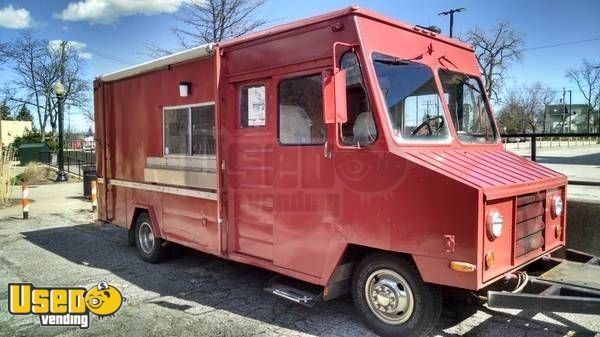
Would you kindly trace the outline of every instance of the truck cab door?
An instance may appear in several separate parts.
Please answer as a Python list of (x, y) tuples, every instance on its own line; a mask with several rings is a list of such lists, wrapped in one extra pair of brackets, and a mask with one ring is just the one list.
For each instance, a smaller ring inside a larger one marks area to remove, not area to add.
[(275, 142), (273, 204), (275, 215), (273, 231), (275, 251), (274, 264), (284, 268), (317, 277), (321, 277), (330, 240), (334, 231), (334, 221), (339, 216), (340, 196), (334, 189), (335, 184), (334, 163), (331, 157), (331, 146), (335, 132), (334, 125), (326, 125), (324, 121), (323, 108), (323, 91), (322, 68), (294, 73), (290, 73), (274, 78), (275, 84), (277, 133)]

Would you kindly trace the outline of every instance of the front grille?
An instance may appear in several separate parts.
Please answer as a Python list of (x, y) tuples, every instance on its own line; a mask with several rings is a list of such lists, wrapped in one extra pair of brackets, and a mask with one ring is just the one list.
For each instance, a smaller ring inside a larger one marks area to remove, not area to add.
[(525, 195), (517, 197), (517, 206), (515, 232), (515, 257), (519, 257), (543, 247), (544, 243), (544, 234), (545, 224), (544, 220), (545, 206), (545, 192)]

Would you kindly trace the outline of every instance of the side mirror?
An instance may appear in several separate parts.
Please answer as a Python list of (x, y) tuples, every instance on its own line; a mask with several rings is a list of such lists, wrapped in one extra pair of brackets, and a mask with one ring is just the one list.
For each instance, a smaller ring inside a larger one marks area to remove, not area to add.
[(332, 70), (326, 70), (322, 72), (323, 88), (323, 100), (324, 124), (343, 123), (347, 122), (347, 108), (346, 85), (346, 70), (340, 70), (334, 75)]

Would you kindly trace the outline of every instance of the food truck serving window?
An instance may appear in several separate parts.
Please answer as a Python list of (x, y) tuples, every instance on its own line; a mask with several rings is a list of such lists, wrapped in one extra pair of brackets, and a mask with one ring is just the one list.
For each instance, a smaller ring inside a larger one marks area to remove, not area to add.
[(208, 103), (190, 106), (166, 108), (164, 110), (164, 155), (178, 156), (211, 155), (215, 155), (215, 135), (214, 137), (215, 128), (214, 103)]

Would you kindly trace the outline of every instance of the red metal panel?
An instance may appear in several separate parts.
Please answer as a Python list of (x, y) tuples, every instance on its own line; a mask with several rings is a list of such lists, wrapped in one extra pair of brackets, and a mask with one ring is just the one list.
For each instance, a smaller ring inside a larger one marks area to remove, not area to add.
[[(545, 210), (546, 225), (545, 232), (545, 239), (546, 249), (551, 249), (554, 247), (565, 244), (566, 226), (566, 221), (565, 223), (567, 207), (566, 192), (564, 188), (551, 190), (546, 193), (546, 204), (547, 206)], [(558, 196), (562, 197), (563, 203), (563, 215), (555, 218), (552, 214), (552, 199), (554, 196)], [(557, 227), (560, 225), (562, 229), (557, 236)]]
[(486, 150), (458, 148), (449, 150), (443, 149), (413, 150), (406, 150), (406, 155), (417, 162), (449, 175), (478, 188), (482, 188), (486, 192), (493, 192), (499, 189), (506, 189), (516, 185), (527, 184), (529, 191), (536, 191), (549, 184), (566, 181), (566, 177), (561, 174), (536, 163), (523, 158), (515, 154), (500, 150)]
[(202, 251), (214, 253), (218, 252), (217, 206), (216, 201), (166, 194), (162, 194), (162, 219), (161, 228), (167, 239), (173, 241), (195, 248)]
[[(514, 198), (505, 198), (489, 203), (486, 207), (486, 212), (482, 221), (482, 225), (484, 229), (482, 239), (484, 243), (482, 254), (482, 273), (484, 282), (500, 274), (512, 269), (512, 253), (514, 233), (513, 225), (514, 221), (513, 212), (514, 202)], [(502, 235), (498, 238), (494, 239), (489, 236), (487, 222), (489, 214), (494, 210), (500, 212), (504, 219), (504, 229)], [(485, 258), (486, 254), (494, 254), (494, 263), (491, 267), (486, 266)]]
[[(104, 103), (105, 99), (104, 88), (105, 84), (98, 80), (94, 80), (94, 91), (95, 135), (96, 169), (97, 177), (102, 179), (106, 176), (105, 169), (106, 125), (105, 124), (105, 107)], [(98, 196), (98, 219), (102, 221), (108, 221), (106, 209), (107, 205), (106, 200), (107, 189), (105, 184), (98, 184), (97, 188)]]
[[(112, 102), (110, 113), (111, 124), (107, 125), (112, 134), (112, 141), (115, 146), (112, 160), (113, 178), (130, 181), (144, 181), (144, 170), (147, 157), (163, 157), (162, 139), (163, 129), (162, 108), (168, 106), (173, 106), (215, 101), (214, 92), (214, 61), (211, 57), (186, 63), (172, 66), (168, 69), (161, 70), (144, 74), (110, 83), (110, 94)], [(191, 95), (187, 97), (179, 97), (179, 81), (188, 81), (192, 83)]]

